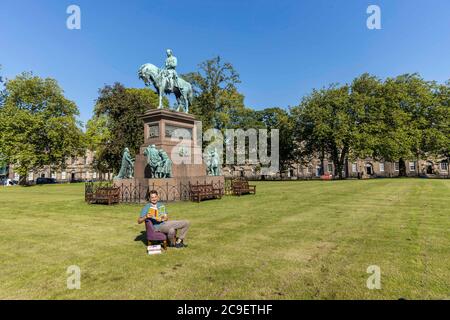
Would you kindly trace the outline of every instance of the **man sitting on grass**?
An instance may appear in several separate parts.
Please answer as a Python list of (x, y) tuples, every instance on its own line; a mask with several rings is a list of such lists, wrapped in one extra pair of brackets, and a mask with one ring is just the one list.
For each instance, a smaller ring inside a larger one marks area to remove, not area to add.
[[(185, 238), (190, 225), (188, 221), (184, 220), (178, 221), (169, 221), (167, 214), (168, 214), (164, 204), (159, 202), (158, 192), (153, 189), (150, 193), (150, 202), (144, 206), (144, 207), (141, 211), (140, 216), (138, 219), (138, 223), (141, 224), (148, 219), (153, 223), (154, 229), (163, 233), (167, 234), (171, 247), (182, 248), (188, 246), (183, 243), (184, 238)], [(176, 237), (178, 230), (178, 240)]]

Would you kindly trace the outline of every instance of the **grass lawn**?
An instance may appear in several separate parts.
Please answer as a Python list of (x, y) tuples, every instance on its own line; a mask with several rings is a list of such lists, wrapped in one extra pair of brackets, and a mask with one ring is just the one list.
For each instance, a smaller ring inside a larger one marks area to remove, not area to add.
[[(219, 200), (196, 203), (182, 202), (168, 205), (171, 219), (187, 219), (191, 221), (191, 229), (186, 241), (190, 246), (185, 249), (170, 249), (164, 255), (148, 256), (141, 238), (144, 226), (136, 223), (140, 205), (95, 206), (84, 204), (84, 185), (64, 185), (0, 188), (0, 299), (281, 299), (446, 299), (450, 298), (450, 180), (402, 179), (381, 179), (366, 181), (257, 182), (257, 196), (229, 197)], [(374, 264), (381, 268), (382, 290), (369, 290), (366, 286), (367, 268)], [(66, 269), (73, 264), (81, 268), (81, 290), (68, 290)]]

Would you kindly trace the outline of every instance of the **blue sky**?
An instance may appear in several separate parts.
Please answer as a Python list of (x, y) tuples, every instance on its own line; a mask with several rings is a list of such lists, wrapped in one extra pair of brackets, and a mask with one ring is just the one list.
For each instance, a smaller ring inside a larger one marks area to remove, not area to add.
[[(150, 0), (145, 1), (97, 0), (29, 0), (0, 0), (0, 63), (3, 67), (2, 74), (10, 78), (23, 71), (32, 71), (38, 76), (56, 78), (70, 100), (76, 101), (81, 113), (80, 119), (85, 122), (91, 117), (95, 100), (101, 87), (118, 81), (130, 87), (144, 87), (136, 74), (140, 65), (148, 62), (158, 65), (163, 65), (166, 48), (172, 48), (179, 61), (178, 73), (184, 73), (196, 70), (200, 62), (217, 55), (232, 63), (240, 74), (242, 82), (238, 89), (246, 96), (245, 105), (257, 109), (276, 106), (285, 107), (295, 105), (313, 88), (320, 88), (334, 82), (346, 83), (365, 71), (383, 78), (404, 73), (418, 72), (426, 79), (444, 82), (450, 78), (450, 0), (370, 0), (247, 1), (243, 0), (212, 1)], [(382, 30), (370, 30), (366, 28), (367, 7), (373, 3), (381, 8)], [(67, 7), (72, 4), (81, 6), (82, 30), (66, 29)]]

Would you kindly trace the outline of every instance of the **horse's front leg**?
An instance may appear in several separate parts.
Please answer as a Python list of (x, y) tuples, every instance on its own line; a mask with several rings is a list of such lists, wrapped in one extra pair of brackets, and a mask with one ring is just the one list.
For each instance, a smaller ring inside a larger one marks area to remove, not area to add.
[(177, 112), (180, 112), (181, 107), (181, 103), (180, 98), (179, 96), (176, 96), (176, 108)]
[(185, 113), (189, 113), (189, 102), (188, 95), (187, 92), (184, 96), (183, 94), (184, 102), (184, 111)]
[(177, 106), (177, 111), (179, 112), (183, 111), (180, 109), (184, 108), (184, 104), (183, 95), (182, 96), (181, 94), (176, 96)]

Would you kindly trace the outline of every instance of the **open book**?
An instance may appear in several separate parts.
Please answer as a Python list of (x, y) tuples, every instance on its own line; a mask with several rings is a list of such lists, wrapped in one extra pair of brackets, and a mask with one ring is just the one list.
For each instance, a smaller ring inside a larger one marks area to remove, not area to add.
[(150, 208), (148, 214), (154, 219), (158, 221), (161, 221), (162, 218), (166, 216), (167, 216), (166, 210), (165, 206), (161, 206), (157, 209), (153, 208)]

